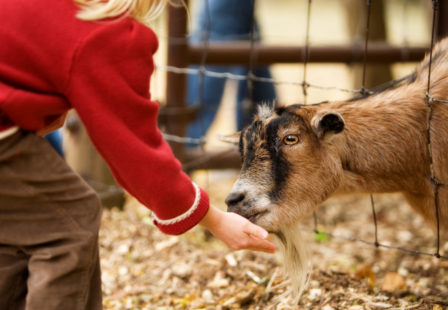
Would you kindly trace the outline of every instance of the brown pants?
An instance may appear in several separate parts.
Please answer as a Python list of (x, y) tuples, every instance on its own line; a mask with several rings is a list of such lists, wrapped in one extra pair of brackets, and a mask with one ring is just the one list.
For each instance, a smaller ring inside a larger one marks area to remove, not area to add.
[(74, 173), (44, 139), (31, 133), (20, 132), (0, 141), (0, 310), (25, 310), (66, 310), (77, 309), (81, 310), (102, 309), (101, 288), (98, 246), (98, 236), (101, 214), (101, 207), (96, 194), (78, 175)]

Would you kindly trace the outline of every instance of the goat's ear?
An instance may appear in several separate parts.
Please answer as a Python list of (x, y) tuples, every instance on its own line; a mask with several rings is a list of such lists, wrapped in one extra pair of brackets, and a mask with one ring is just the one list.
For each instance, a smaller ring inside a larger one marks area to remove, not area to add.
[(315, 133), (319, 139), (324, 137), (327, 133), (331, 133), (336, 134), (342, 132), (345, 126), (345, 122), (342, 116), (338, 112), (334, 111), (323, 111), (321, 112), (317, 112), (315, 116), (311, 119), (311, 125)]
[(232, 134), (226, 135), (217, 135), (218, 140), (220, 140), (220, 141), (233, 144), (238, 145), (239, 143), (241, 132), (239, 131)]

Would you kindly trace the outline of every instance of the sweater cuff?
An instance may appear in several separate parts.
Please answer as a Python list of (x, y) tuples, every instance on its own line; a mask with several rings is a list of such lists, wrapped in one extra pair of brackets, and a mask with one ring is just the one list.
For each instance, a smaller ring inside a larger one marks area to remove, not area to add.
[(193, 227), (199, 223), (206, 214), (209, 208), (209, 198), (206, 192), (193, 183), (195, 190), (195, 199), (192, 206), (184, 213), (174, 218), (164, 220), (158, 218), (153, 212), (154, 223), (161, 231), (167, 234), (174, 235), (182, 234)]

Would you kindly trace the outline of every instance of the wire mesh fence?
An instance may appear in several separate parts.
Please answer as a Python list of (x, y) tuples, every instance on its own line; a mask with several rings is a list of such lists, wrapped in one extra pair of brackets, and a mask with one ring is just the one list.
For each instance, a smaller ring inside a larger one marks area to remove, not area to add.
[[(253, 8), (250, 23), (250, 32), (247, 38), (249, 42), (249, 57), (247, 61), (247, 74), (239, 74), (232, 72), (213, 71), (209, 68), (208, 59), (210, 48), (210, 29), (213, 22), (210, 13), (209, 0), (202, 0), (205, 8), (205, 29), (202, 29), (200, 41), (202, 46), (202, 52), (199, 64), (195, 67), (180, 67), (169, 65), (157, 65), (157, 69), (175, 74), (186, 75), (196, 75), (199, 79), (198, 95), (199, 101), (199, 109), (204, 108), (203, 92), (205, 87), (204, 81), (206, 77), (210, 77), (238, 81), (246, 81), (250, 100), (254, 106), (254, 99), (251, 94), (255, 82), (294, 86), (302, 89), (304, 105), (309, 103), (308, 91), (313, 88), (323, 90), (334, 90), (364, 97), (369, 96), (405, 81), (408, 76), (387, 83), (375, 89), (367, 89), (366, 84), (366, 70), (369, 54), (369, 33), (372, 23), (371, 16), (372, 4), (375, 0), (364, 0), (365, 19), (364, 32), (364, 40), (362, 52), (362, 76), (361, 87), (356, 89), (333, 86), (318, 85), (307, 80), (308, 67), (310, 54), (310, 29), (313, 4), (313, 0), (307, 0), (306, 11), (306, 17), (304, 21), (305, 36), (303, 54), (303, 75), (295, 80), (282, 80), (268, 77), (258, 76), (254, 73), (257, 65), (257, 40), (258, 36), (255, 17), (255, 12)], [(438, 104), (447, 104), (448, 100), (444, 98), (434, 98), (431, 94), (431, 80), (432, 49), (436, 40), (437, 22), (439, 18), (439, 0), (432, 0), (431, 13), (431, 27), (429, 53), (429, 66), (425, 98), (427, 110), (426, 128), (427, 154), (429, 161), (430, 179), (433, 187), (434, 197), (434, 214), (437, 221), (433, 252), (423, 251), (387, 244), (378, 239), (378, 227), (374, 196), (370, 194), (370, 199), (374, 232), (374, 240), (365, 240), (349, 236), (343, 236), (327, 232), (319, 231), (317, 216), (315, 215), (314, 227), (313, 232), (317, 234), (324, 234), (336, 238), (340, 238), (350, 241), (364, 243), (378, 248), (393, 249), (408, 253), (431, 256), (441, 259), (447, 260), (448, 256), (440, 254), (440, 213), (439, 188), (448, 185), (436, 175), (433, 165), (431, 127), (434, 106)], [(165, 133), (164, 138), (169, 141), (184, 144), (194, 144), (202, 146), (208, 143), (206, 137), (195, 138)], [(177, 37), (175, 41), (182, 41), (182, 44), (186, 44), (185, 38)], [(207, 158), (196, 158), (195, 161), (207, 160)], [(250, 0), (254, 8), (256, 0)], [(404, 0), (405, 4), (409, 1)]]

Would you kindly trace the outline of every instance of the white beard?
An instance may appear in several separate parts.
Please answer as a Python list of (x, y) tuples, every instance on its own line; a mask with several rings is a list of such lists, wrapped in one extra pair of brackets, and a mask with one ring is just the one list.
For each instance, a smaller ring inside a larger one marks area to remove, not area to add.
[(302, 233), (298, 224), (295, 225), (291, 225), (281, 228), (279, 235), (275, 234), (277, 238), (277, 243), (280, 250), (280, 253), (283, 259), (283, 266), (286, 273), (290, 278), (292, 286), (292, 296), (296, 295), (298, 302), (307, 284), (310, 277), (311, 265), (309, 257), (309, 250), (305, 242), (302, 237)]

